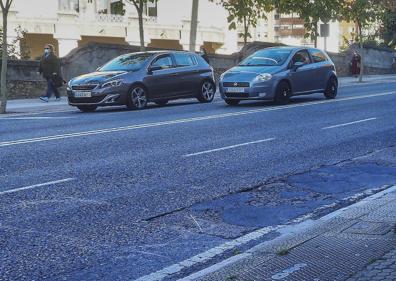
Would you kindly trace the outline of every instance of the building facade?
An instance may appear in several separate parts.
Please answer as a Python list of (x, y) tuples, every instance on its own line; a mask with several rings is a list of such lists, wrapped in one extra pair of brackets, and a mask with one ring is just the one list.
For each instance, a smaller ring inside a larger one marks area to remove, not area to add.
[[(9, 39), (11, 43), (18, 35), (16, 31), (18, 27), (25, 31), (22, 42), (24, 47), (28, 49), (31, 58), (36, 58), (41, 55), (44, 44), (49, 43), (54, 45), (59, 56), (66, 56), (72, 49), (91, 42), (138, 45), (140, 44), (137, 12), (133, 4), (126, 0), (14, 0), (13, 5), (9, 13)], [(189, 49), (190, 25), (192, 0), (162, 0), (145, 5), (144, 16), (145, 45), (151, 47), (177, 49)], [(203, 45), (210, 53), (232, 53), (238, 51), (243, 45), (242, 39), (237, 35), (241, 30), (228, 31), (227, 12), (222, 7), (208, 0), (199, 0), (198, 27), (196, 45), (196, 50)], [(294, 45), (310, 45), (311, 43), (304, 38), (304, 30), (303, 23), (298, 18), (278, 15), (275, 11), (267, 15), (267, 20), (260, 20), (257, 27), (251, 29), (252, 36), (251, 41), (277, 42)], [(338, 51), (340, 34), (337, 29), (334, 34), (337, 40), (330, 39), (329, 51)]]

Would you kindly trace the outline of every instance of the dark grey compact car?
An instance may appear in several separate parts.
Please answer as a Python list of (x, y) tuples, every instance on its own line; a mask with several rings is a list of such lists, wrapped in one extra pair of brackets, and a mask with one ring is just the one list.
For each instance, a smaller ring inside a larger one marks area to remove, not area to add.
[(219, 86), (221, 96), (228, 105), (236, 105), (243, 100), (273, 100), (279, 104), (287, 104), (291, 96), (298, 95), (302, 95), (323, 92), (326, 98), (333, 99), (336, 97), (338, 89), (338, 80), (334, 64), (326, 53), (318, 49), (313, 48), (293, 47), (279, 47), (275, 48), (268, 48), (260, 50), (245, 59), (237, 66), (227, 71), (221, 75)]
[(67, 91), (69, 104), (76, 107), (85, 112), (94, 111), (99, 106), (124, 105), (131, 109), (144, 109), (148, 102), (154, 102), (159, 105), (165, 105), (169, 100), (193, 97), (204, 103), (213, 101), (216, 90), (213, 69), (197, 54), (190, 52), (166, 51), (157, 51), (155, 52), (142, 52), (123, 55), (112, 60), (100, 68), (95, 72), (74, 78), (69, 82)]

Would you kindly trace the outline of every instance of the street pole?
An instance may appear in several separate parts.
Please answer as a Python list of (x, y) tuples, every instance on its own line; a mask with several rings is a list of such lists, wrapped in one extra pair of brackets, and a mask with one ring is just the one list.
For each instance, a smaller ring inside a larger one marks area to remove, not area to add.
[(197, 33), (198, 15), (199, 0), (193, 0), (192, 5), (191, 25), (190, 28), (190, 43), (189, 50), (193, 52), (195, 51), (196, 39)]

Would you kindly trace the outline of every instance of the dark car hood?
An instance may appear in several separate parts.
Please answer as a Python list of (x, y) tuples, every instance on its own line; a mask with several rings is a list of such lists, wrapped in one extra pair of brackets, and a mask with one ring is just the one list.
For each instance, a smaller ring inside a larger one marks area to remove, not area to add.
[(83, 75), (77, 77), (72, 79), (71, 83), (80, 85), (81, 84), (92, 84), (105, 82), (107, 80), (116, 76), (127, 73), (124, 71), (109, 71), (105, 72), (95, 72)]
[(253, 67), (247, 66), (237, 66), (232, 68), (225, 73), (223, 77), (223, 80), (238, 81), (241, 79), (246, 81), (251, 80), (252, 80), (257, 77), (257, 75), (265, 73), (274, 74), (279, 72), (282, 70), (282, 66), (263, 66), (257, 67), (251, 66)]

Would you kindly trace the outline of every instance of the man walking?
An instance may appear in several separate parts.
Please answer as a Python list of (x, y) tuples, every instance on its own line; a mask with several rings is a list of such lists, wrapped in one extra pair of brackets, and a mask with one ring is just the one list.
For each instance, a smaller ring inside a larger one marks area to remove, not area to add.
[(60, 61), (54, 53), (54, 46), (50, 44), (47, 44), (44, 49), (44, 54), (40, 61), (39, 73), (47, 80), (47, 91), (45, 96), (40, 97), (41, 101), (48, 102), (50, 97), (54, 94), (56, 98), (56, 101), (60, 101), (60, 94), (57, 88), (54, 83), (53, 77), (60, 76)]

